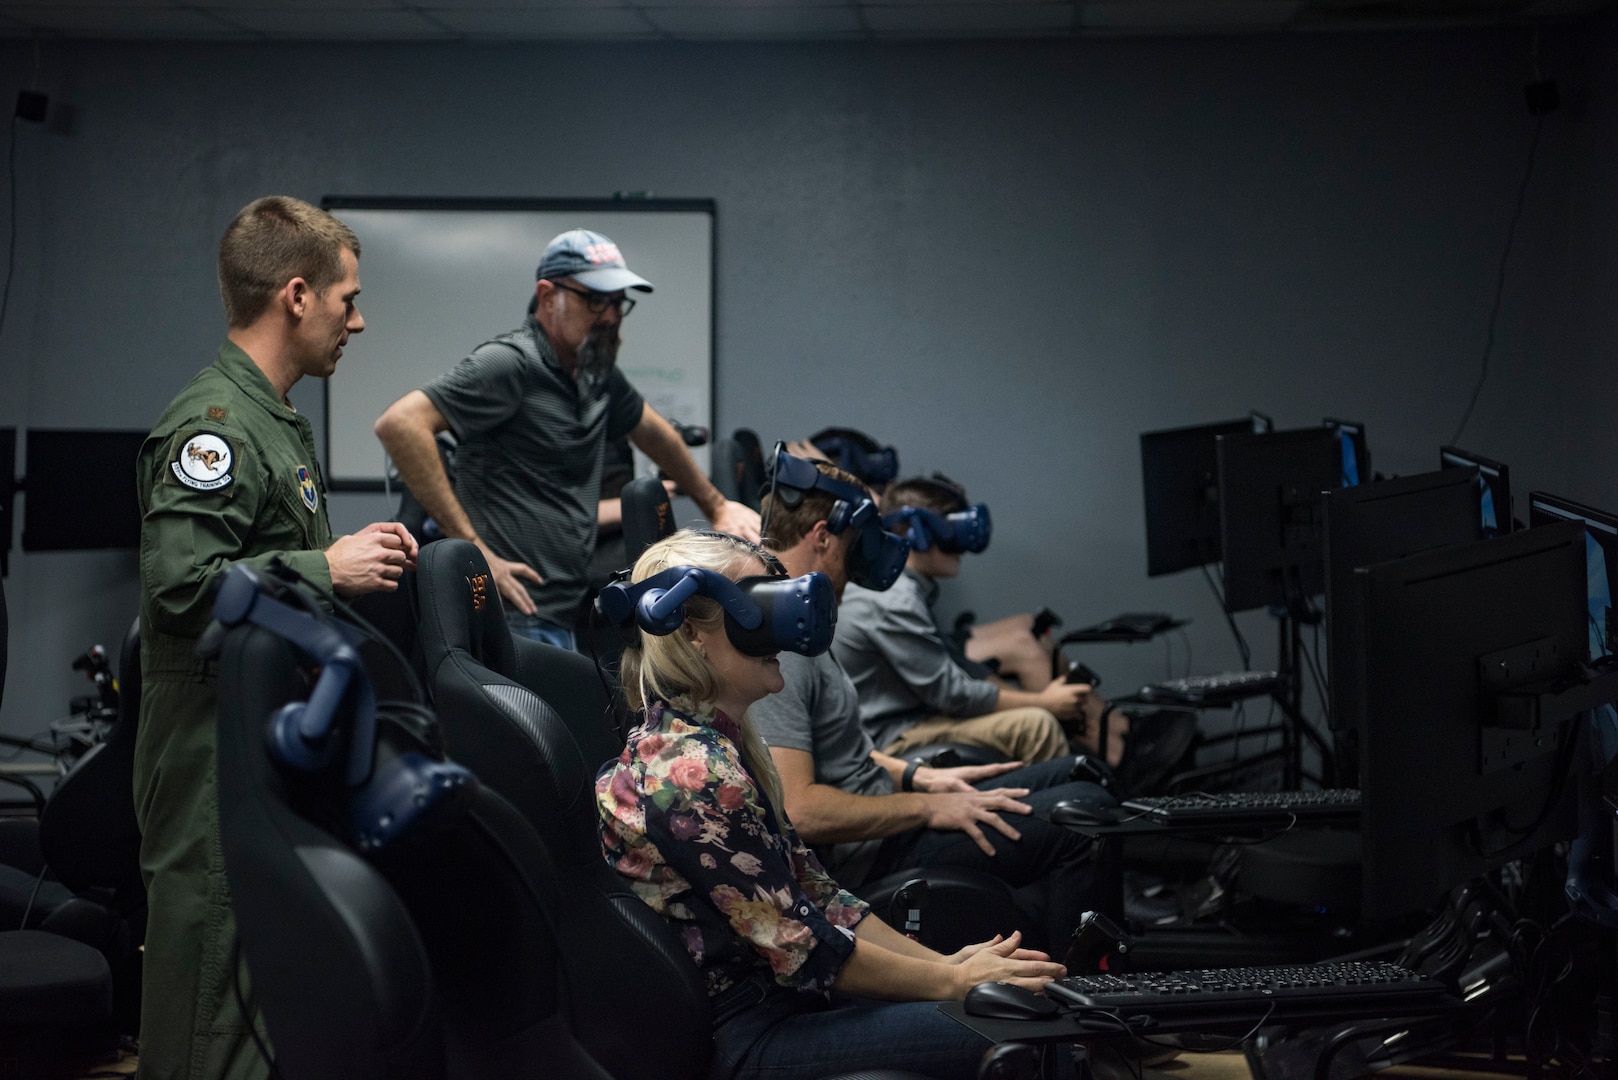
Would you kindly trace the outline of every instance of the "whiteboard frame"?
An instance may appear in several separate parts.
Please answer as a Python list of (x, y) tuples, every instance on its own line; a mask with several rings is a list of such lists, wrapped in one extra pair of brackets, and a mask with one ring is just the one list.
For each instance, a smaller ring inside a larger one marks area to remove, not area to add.
[[(346, 209), (461, 212), (466, 211), (499, 212), (550, 212), (707, 213), (709, 220), (710, 277), (708, 381), (709, 412), (706, 423), (711, 432), (717, 410), (718, 273), (717, 210), (715, 199), (705, 198), (489, 198), (326, 195), (319, 203), (323, 209), (334, 212)], [(383, 478), (339, 477), (330, 473), (332, 416), (329, 380), (322, 380), (323, 413), (322, 450), (327, 466), (326, 484), (330, 491), (380, 493), (389, 490)]]

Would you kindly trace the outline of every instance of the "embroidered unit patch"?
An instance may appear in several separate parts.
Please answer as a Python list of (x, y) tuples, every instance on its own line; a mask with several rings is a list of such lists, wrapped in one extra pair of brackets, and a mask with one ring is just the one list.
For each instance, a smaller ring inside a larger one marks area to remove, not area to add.
[(227, 441), (215, 434), (199, 433), (188, 439), (171, 465), (172, 471), (181, 484), (203, 491), (217, 490), (231, 484), (233, 477), (230, 471), (233, 461), (232, 451)]
[(318, 493), (314, 482), (307, 467), (300, 465), (295, 470), (304, 504), (311, 513), (315, 513), (318, 508)]

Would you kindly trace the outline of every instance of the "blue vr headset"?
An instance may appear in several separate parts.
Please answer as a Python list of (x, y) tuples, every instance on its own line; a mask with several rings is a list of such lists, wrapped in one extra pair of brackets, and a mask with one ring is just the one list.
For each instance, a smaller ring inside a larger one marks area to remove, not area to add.
[[(238, 563), (228, 571), (213, 604), (214, 621), (225, 629), (252, 622), (289, 642), (317, 664), (320, 672), (307, 701), (289, 702), (270, 717), (266, 734), (269, 754), (278, 766), (293, 773), (311, 774), (338, 769), (345, 796), (344, 821), (351, 839), (363, 852), (385, 848), (403, 835), (464, 811), (479, 786), (474, 774), (443, 757), (432, 712), (407, 702), (388, 703), (388, 730), (379, 725), (379, 705), (374, 687), (359, 650), (366, 636), (356, 628), (322, 614), (306, 594)], [(302, 610), (278, 599), (271, 592), (299, 604)]]
[(829, 648), (834, 632), (837, 606), (830, 579), (819, 572), (796, 578), (774, 575), (750, 576), (734, 581), (715, 571), (686, 566), (669, 568), (638, 583), (616, 582), (607, 586), (596, 599), (596, 611), (616, 626), (638, 625), (645, 632), (663, 637), (676, 631), (685, 619), (685, 602), (698, 594), (715, 600), (724, 612), (726, 635), (734, 646), (745, 655), (760, 657), (786, 651), (808, 656), (818, 656)]
[(868, 589), (883, 591), (891, 587), (903, 571), (910, 548), (910, 541), (883, 529), (880, 514), (875, 504), (864, 490), (824, 474), (810, 461), (787, 453), (782, 444), (777, 444), (771, 483), (771, 511), (777, 500), (789, 507), (797, 507), (808, 492), (816, 490), (832, 496), (835, 501), (826, 519), (828, 531), (836, 536), (852, 528), (856, 537), (847, 552), (845, 565), (849, 581)]
[(866, 449), (851, 438), (831, 432), (810, 439), (813, 444), (844, 470), (853, 474), (865, 483), (878, 486), (889, 484), (897, 477), (899, 467), (896, 449), (890, 445), (873, 451)]
[(909, 524), (908, 537), (915, 550), (926, 551), (935, 544), (945, 553), (981, 553), (987, 548), (992, 534), (992, 524), (986, 504), (979, 503), (945, 516), (921, 507), (904, 507), (882, 518), (883, 524), (889, 528), (902, 524)]

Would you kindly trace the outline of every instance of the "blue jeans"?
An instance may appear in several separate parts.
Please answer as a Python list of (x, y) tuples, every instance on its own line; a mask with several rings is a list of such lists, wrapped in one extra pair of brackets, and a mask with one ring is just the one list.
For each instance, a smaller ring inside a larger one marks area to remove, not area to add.
[[(990, 1041), (941, 1012), (935, 1002), (889, 1003), (850, 998), (833, 993), (830, 1004), (818, 995), (770, 985), (762, 991), (762, 1000), (715, 1028), (715, 1053), (708, 1080), (819, 1080), (827, 1075), (864, 1069), (893, 1069), (919, 1073), (937, 1080), (973, 1080)], [(1065, 1052), (1057, 1060), (1071, 1060)], [(1071, 1070), (1058, 1073), (1070, 1078)]]
[(537, 615), (525, 615), (514, 610), (506, 612), (506, 621), (513, 634), (535, 641), (571, 651), (576, 651), (575, 635), (572, 629)]
[(1060, 800), (1073, 799), (1113, 808), (1118, 803), (1107, 791), (1091, 783), (1067, 781), (1074, 759), (1065, 757), (1015, 770), (976, 784), (980, 790), (1008, 787), (1028, 788), (1032, 792), (1021, 800), (1033, 809), (1032, 815), (1001, 814), (1022, 836), (1015, 842), (992, 828), (982, 828), (997, 854), (988, 857), (964, 832), (917, 828), (889, 837), (883, 844), (869, 873), (871, 879), (911, 868), (946, 865), (979, 871), (997, 877), (1018, 890), (1034, 885), (1044, 923), (1044, 941), (1029, 943), (1055, 953), (1057, 960), (1084, 910), (1098, 910), (1116, 919), (1122, 918), (1122, 874), (1114, 846), (1099, 860), (1089, 838), (1048, 820), (1051, 807)]

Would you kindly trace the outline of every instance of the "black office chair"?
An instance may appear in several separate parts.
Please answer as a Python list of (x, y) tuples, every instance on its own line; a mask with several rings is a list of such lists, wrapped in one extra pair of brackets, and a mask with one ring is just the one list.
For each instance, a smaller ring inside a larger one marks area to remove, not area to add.
[(219, 754), (221, 832), (241, 944), (280, 1073), (289, 1078), (340, 1076), (348, 1080), (530, 1077), (541, 1066), (550, 1074), (582, 1080), (612, 1080), (575, 1041), (566, 1023), (552, 902), (562, 893), (551, 862), (525, 822), (491, 791), (477, 791), (464, 812), (366, 857), (329, 825), (341, 814), (343, 786), (331, 774), (289, 775), (273, 764), (266, 750), (266, 720), (284, 703), (308, 697), (309, 661), (280, 638), (258, 627), (241, 626), (225, 635), (221, 656)]
[(672, 535), (677, 529), (670, 497), (662, 483), (654, 477), (640, 477), (625, 484), (619, 495), (621, 506), (626, 566), (632, 566), (645, 550), (660, 539)]
[[(482, 607), (468, 582), (488, 573), (481, 551), (465, 541), (443, 541), (422, 549), (418, 567), (423, 619), (422, 638), (428, 661), (431, 692), (441, 715), (447, 750), (526, 815), (557, 858), (614, 895), (634, 899), (601, 857), (593, 783), (600, 766), (623, 751), (622, 705), (602, 687), (602, 678), (585, 658), (510, 635), (495, 595), (485, 592)], [(1039, 936), (1039, 923), (1017, 901), (1014, 890), (996, 877), (956, 868), (915, 868), (868, 883), (860, 892), (886, 919), (895, 893), (905, 882), (920, 877), (929, 883), (929, 902), (922, 935), (928, 945), (947, 953), (994, 933), (1015, 928)]]
[(761, 504), (761, 491), (764, 479), (764, 464), (762, 450), (757, 435), (748, 429), (737, 429), (731, 436), (717, 440), (713, 443), (711, 476), (715, 485), (726, 498), (758, 510)]
[[(54, 933), (49, 929), (12, 929), (9, 925), (0, 932), (0, 1055), (19, 1075), (51, 1080), (76, 1075), (113, 1041), (114, 979), (108, 959), (96, 945), (77, 940), (75, 934)], [(62, 920), (69, 930), (81, 930), (76, 898), (66, 898), (47, 917)], [(0, 585), (0, 627), (4, 626), (3, 585)], [(127, 778), (122, 792), (132, 805), (131, 785)], [(4, 661), (0, 658), (0, 692), (4, 683)], [(90, 919), (92, 932), (101, 925), (98, 919)]]

